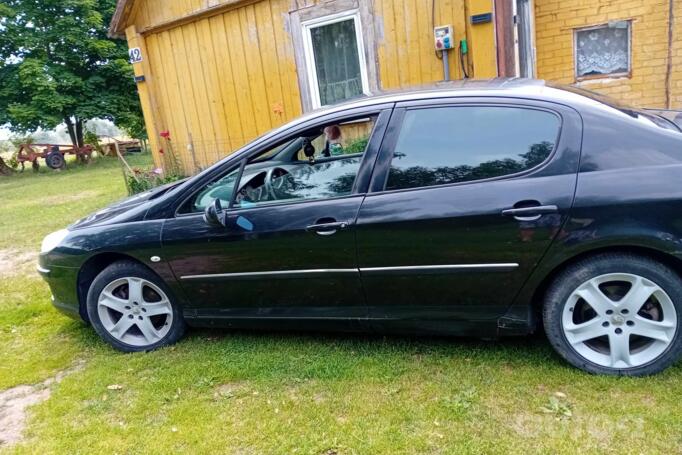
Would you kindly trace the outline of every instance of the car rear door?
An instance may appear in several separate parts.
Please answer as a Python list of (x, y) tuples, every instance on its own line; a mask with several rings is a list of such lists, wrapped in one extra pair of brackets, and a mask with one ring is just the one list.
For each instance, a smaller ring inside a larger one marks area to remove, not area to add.
[(418, 326), (424, 329), (426, 320), (452, 327), (447, 321), (478, 321), (501, 317), (554, 238), (559, 235), (573, 202), (581, 140), (581, 122), (579, 114), (568, 107), (537, 101), (486, 98), (404, 103), (396, 107), (373, 175), (369, 193), (362, 204), (357, 221), (358, 261), (372, 319), (400, 321), (407, 327)]

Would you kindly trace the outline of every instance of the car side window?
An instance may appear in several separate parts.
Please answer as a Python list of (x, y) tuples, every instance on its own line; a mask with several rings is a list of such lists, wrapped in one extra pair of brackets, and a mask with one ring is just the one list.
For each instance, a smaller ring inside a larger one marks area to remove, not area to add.
[[(366, 148), (375, 125), (376, 117), (368, 117), (340, 123), (322, 125), (286, 140), (250, 159), (245, 166), (239, 182), (233, 207), (242, 208), (299, 200), (315, 200), (350, 195)], [(194, 213), (201, 212), (216, 199), (220, 199), (224, 208), (229, 205), (240, 169), (233, 169), (202, 188), (181, 207), (179, 213)]]
[(408, 110), (404, 116), (401, 130), (395, 146), (386, 184), (386, 190), (395, 190), (480, 180), (514, 174), (533, 168), (547, 159), (555, 147), (561, 123), (558, 115), (543, 110), (528, 108), (501, 106), (458, 106)]

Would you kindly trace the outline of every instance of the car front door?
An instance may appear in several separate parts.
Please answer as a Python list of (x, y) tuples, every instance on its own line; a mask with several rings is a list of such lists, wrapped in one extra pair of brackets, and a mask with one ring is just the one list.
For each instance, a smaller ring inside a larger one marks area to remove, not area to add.
[(475, 322), (501, 317), (554, 238), (558, 235), (572, 205), (580, 148), (581, 124), (579, 115), (571, 109), (542, 102), (473, 99), (444, 102), (440, 104), (411, 103), (397, 106), (375, 168), (369, 192), (362, 205), (357, 222), (359, 266), (368, 301), (370, 317), (410, 327), (453, 329), (452, 320), (465, 321), (456, 330), (468, 325), (475, 331)]
[[(301, 318), (318, 319), (366, 317), (366, 305), (359, 278), (355, 240), (355, 222), (390, 114), (389, 109), (313, 126), (260, 148), (239, 164), (235, 164), (195, 192), (182, 204), (176, 216), (166, 221), (162, 238), (164, 253), (190, 303), (185, 310), (195, 317), (212, 319), (267, 318)], [(217, 197), (225, 207), (232, 206), (225, 213), (225, 225), (211, 225), (204, 220), (203, 211)], [(328, 138), (333, 136), (335, 142), (330, 146)], [(233, 189), (238, 178), (240, 187)]]

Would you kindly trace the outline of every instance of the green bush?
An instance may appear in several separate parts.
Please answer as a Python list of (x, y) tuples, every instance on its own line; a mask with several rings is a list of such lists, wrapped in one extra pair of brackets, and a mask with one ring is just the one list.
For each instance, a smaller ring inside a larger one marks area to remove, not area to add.
[(102, 154), (103, 150), (99, 138), (96, 133), (90, 130), (86, 130), (84, 134), (84, 140), (85, 144), (90, 144), (98, 154)]
[(360, 153), (364, 152), (367, 146), (370, 137), (365, 137), (363, 138), (359, 138), (351, 140), (348, 143), (344, 148), (344, 154), (351, 154)]
[(11, 156), (8, 162), (8, 166), (14, 170), (17, 170), (19, 166), (18, 156), (18, 152), (14, 152)]
[(132, 168), (132, 174), (128, 173), (126, 175), (126, 184), (130, 195), (132, 195), (143, 192), (158, 186), (176, 181), (183, 178), (183, 176), (171, 174), (172, 175), (163, 175), (163, 172), (159, 169), (144, 170), (139, 168)]

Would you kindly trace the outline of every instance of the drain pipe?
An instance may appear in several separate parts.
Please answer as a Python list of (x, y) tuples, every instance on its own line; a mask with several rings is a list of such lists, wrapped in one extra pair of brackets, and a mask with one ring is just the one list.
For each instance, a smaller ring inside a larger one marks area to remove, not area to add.
[(443, 66), (444, 76), (443, 80), (446, 81), (450, 81), (450, 74), (449, 57), (449, 53), (447, 50), (443, 50), (445, 51), (442, 51), (442, 56)]
[(672, 106), (671, 94), (672, 74), (673, 40), (674, 32), (674, 0), (669, 0), (668, 36), (667, 63), (665, 82), (665, 92), (666, 108), (671, 110)]

